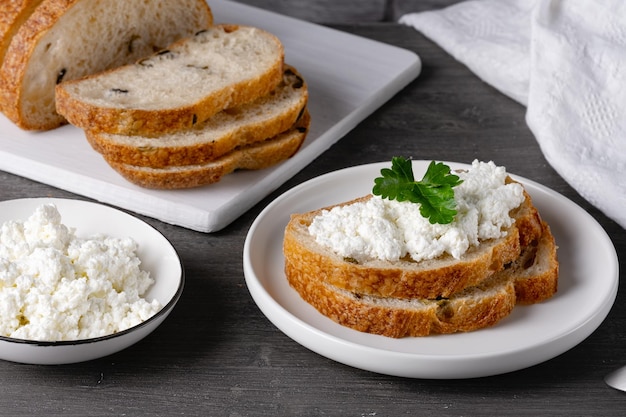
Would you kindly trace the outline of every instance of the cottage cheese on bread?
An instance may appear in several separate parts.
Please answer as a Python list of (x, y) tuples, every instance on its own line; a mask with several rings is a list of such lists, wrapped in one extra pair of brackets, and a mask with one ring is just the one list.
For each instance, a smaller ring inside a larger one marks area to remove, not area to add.
[(137, 244), (130, 238), (116, 238), (99, 235), (88, 238), (78, 238), (72, 229), (61, 223), (61, 217), (55, 205), (41, 205), (26, 221), (8, 221), (0, 226), (0, 335), (13, 338), (47, 341), (76, 340), (104, 336), (124, 330), (145, 321), (160, 310), (161, 306), (157, 300), (149, 301), (141, 297), (154, 282), (147, 272), (140, 269), (140, 260), (136, 255)]
[(507, 174), (505, 168), (496, 166), (493, 162), (474, 161), (468, 170), (456, 173), (464, 182), (454, 188), (457, 205), (457, 215), (451, 224), (432, 224), (419, 213), (420, 204), (385, 199), (375, 196), (366, 200), (325, 210), (313, 219), (309, 231), (318, 244), (328, 248), (341, 256), (361, 262), (373, 259), (395, 261), (408, 255), (415, 262), (437, 258), (447, 253), (458, 260), (472, 246), (477, 246), (482, 241), (503, 237), (514, 221), (509, 212), (520, 205), (525, 199), (523, 188), (519, 183), (506, 183)]
[(323, 315), (342, 325), (358, 331), (391, 337), (420, 336), (472, 331), (495, 325), (510, 314), (516, 304), (533, 304), (547, 300), (557, 292), (559, 268), (556, 243), (549, 226), (542, 219), (529, 194), (522, 185), (506, 175), (505, 170), (492, 164), (475, 161), (467, 171), (454, 173), (464, 182), (453, 187), (457, 213), (449, 225), (432, 225), (419, 214), (419, 204), (390, 202), (370, 194), (331, 206), (302, 213), (294, 213), (285, 227), (283, 246), (285, 276), (291, 287), (308, 303)]

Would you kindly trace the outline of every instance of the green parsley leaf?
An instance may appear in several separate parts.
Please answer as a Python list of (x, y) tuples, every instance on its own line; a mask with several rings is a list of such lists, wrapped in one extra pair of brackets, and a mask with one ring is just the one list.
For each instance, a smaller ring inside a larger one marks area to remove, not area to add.
[(457, 212), (453, 188), (463, 182), (459, 177), (450, 173), (451, 168), (443, 163), (431, 162), (422, 180), (415, 182), (411, 161), (401, 157), (392, 157), (392, 169), (386, 168), (381, 169), (381, 176), (374, 180), (373, 194), (392, 200), (407, 201), (420, 204), (420, 214), (429, 220), (430, 224), (447, 224), (452, 222)]

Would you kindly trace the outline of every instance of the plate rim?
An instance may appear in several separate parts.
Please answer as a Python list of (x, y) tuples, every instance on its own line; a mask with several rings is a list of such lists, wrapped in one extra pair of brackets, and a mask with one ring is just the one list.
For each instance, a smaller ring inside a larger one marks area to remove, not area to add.
[[(611, 285), (607, 287), (607, 296), (599, 306), (574, 328), (566, 328), (550, 338), (546, 338), (538, 345), (497, 352), (476, 353), (453, 355), (443, 355), (436, 357), (430, 354), (408, 352), (390, 351), (374, 346), (366, 346), (327, 332), (296, 316), (270, 294), (261, 279), (257, 277), (251, 257), (252, 246), (255, 236), (263, 227), (263, 220), (267, 218), (282, 204), (286, 204), (292, 198), (338, 176), (347, 175), (356, 170), (372, 171), (390, 165), (389, 161), (363, 164), (332, 171), (310, 179), (289, 189), (266, 206), (253, 222), (245, 239), (243, 255), (244, 265), (244, 275), (250, 294), (261, 311), (276, 327), (293, 340), (307, 348), (325, 357), (350, 366), (379, 373), (404, 377), (445, 379), (468, 378), (494, 375), (526, 368), (551, 359), (572, 348), (585, 339), (598, 328), (610, 311), (616, 298), (619, 282), (619, 263), (614, 244), (602, 226), (587, 212), (567, 197), (539, 183), (509, 172), (510, 176), (535, 189), (528, 192), (540, 192), (550, 199), (555, 199), (580, 215), (593, 225), (605, 244), (609, 245), (611, 250), (607, 257), (608, 262), (607, 271), (613, 275), (607, 279), (611, 281)], [(399, 359), (426, 360), (433, 362), (442, 361), (447, 363), (489, 359), (498, 356), (510, 356), (514, 354), (522, 354), (517, 362), (513, 361), (509, 366), (488, 367), (482, 370), (474, 369), (455, 372), (423, 372), (412, 370), (400, 372), (391, 370), (384, 366), (364, 366), (353, 363), (358, 361), (343, 357), (320, 343), (312, 342), (302, 335), (302, 331), (332, 344), (341, 344), (355, 350), (364, 350), (370, 355), (392, 362)], [(539, 348), (547, 352), (539, 358), (531, 359), (526, 356)], [(464, 163), (441, 161), (456, 168), (470, 166)], [(425, 160), (412, 160), (414, 167), (429, 163)], [(554, 347), (559, 341), (563, 342), (567, 347)], [(290, 213), (286, 213), (287, 221)], [(390, 359), (389, 354), (396, 358)]]

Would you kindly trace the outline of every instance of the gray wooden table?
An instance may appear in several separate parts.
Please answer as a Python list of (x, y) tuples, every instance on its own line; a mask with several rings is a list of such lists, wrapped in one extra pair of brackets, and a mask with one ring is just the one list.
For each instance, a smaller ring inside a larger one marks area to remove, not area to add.
[[(242, 249), (247, 230), (260, 211), (279, 194), (317, 175), (354, 165), (388, 160), (395, 155), (470, 163), (474, 158), (493, 160), (513, 172), (548, 186), (573, 200), (591, 213), (609, 233), (623, 262), (626, 257), (626, 232), (587, 203), (560, 178), (546, 162), (524, 121), (524, 108), (482, 82), (459, 63), (414, 30), (388, 21), (332, 23), (335, 28), (416, 51), (423, 60), (423, 72), (417, 79), (279, 189), (219, 233), (203, 234), (141, 217), (164, 234), (178, 250), (186, 269), (187, 285), (180, 302), (168, 319), (152, 334), (138, 344), (110, 357), (79, 364), (58, 366), (33, 366), (0, 361), (0, 415), (86, 416), (91, 415), (340, 416), (388, 416), (413, 415), (459, 416), (480, 415), (515, 416), (623, 416), (626, 412), (626, 394), (607, 388), (602, 377), (615, 367), (626, 363), (626, 297), (621, 292), (607, 319), (589, 338), (560, 356), (530, 368), (498, 376), (464, 380), (426, 380), (391, 377), (351, 368), (315, 354), (288, 338), (267, 320), (249, 296), (242, 269)], [(70, 193), (0, 171), (0, 200), (40, 196), (83, 198)]]

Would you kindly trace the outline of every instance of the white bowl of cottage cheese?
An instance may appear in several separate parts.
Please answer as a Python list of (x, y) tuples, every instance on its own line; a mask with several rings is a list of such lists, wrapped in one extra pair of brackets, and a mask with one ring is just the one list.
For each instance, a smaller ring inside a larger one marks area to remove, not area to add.
[(160, 232), (137, 218), (109, 206), (78, 200), (47, 198), (30, 198), (0, 202), (0, 359), (31, 364), (59, 364), (80, 362), (99, 358), (119, 351), (143, 339), (162, 323), (180, 299), (184, 285), (184, 271), (179, 257), (172, 245)]

